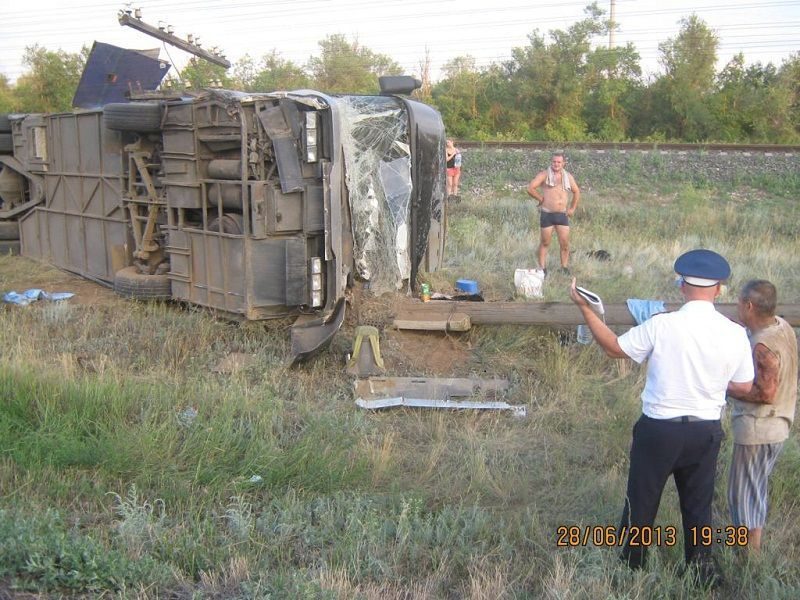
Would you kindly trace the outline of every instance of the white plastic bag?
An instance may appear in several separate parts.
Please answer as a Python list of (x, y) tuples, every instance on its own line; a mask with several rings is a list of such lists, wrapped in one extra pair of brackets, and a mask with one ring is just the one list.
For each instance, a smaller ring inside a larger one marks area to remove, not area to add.
[(527, 298), (539, 298), (543, 297), (543, 286), (545, 275), (543, 269), (516, 269), (514, 275), (514, 282), (517, 293)]

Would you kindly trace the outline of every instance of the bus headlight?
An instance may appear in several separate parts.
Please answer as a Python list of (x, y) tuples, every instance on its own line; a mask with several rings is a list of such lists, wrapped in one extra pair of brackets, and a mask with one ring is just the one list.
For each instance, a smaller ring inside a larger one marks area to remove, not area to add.
[(305, 141), (306, 161), (309, 163), (317, 162), (318, 158), (317, 147), (318, 135), (317, 137), (318, 130), (317, 125), (318, 121), (316, 112), (312, 111), (305, 112)]
[(323, 283), (322, 260), (320, 257), (311, 257), (311, 305), (314, 307), (321, 307), (323, 304)]

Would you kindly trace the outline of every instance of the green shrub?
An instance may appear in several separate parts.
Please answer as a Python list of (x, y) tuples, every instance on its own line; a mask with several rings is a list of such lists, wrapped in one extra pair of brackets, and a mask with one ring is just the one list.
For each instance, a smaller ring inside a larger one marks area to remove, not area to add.
[(78, 528), (68, 526), (57, 511), (49, 509), (35, 516), (26, 515), (0, 508), (0, 578), (9, 581), (12, 589), (33, 591), (98, 592), (115, 592), (146, 585), (171, 583), (170, 571), (150, 557), (130, 558), (122, 551), (111, 548)]

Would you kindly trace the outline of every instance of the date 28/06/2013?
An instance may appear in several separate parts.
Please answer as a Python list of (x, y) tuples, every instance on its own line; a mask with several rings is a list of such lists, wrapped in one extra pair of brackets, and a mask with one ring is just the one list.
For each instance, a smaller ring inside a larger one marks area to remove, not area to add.
[[(675, 546), (678, 541), (677, 529), (673, 526), (639, 527), (635, 526), (561, 525), (556, 528), (556, 545), (560, 547), (578, 547), (591, 545), (595, 546), (620, 547), (625, 545), (634, 546)], [(748, 542), (748, 528), (743, 526), (738, 527), (732, 526), (714, 528), (709, 526), (690, 528), (688, 542), (694, 545), (705, 546), (720, 545), (745, 547)]]

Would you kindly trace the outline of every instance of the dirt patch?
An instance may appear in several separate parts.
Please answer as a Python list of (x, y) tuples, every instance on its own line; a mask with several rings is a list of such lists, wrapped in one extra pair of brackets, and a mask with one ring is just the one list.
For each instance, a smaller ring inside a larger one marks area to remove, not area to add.
[(62, 292), (70, 292), (76, 295), (67, 301), (72, 304), (89, 305), (109, 305), (118, 303), (123, 300), (114, 293), (111, 288), (68, 272), (57, 269), (23, 257), (3, 258), (0, 264), (0, 292), (5, 293), (11, 291), (21, 293), (28, 289), (37, 288), (49, 293)]
[(353, 336), (357, 325), (372, 325), (380, 331), (380, 351), (385, 363), (387, 375), (407, 376), (411, 375), (440, 376), (455, 376), (467, 371), (467, 366), (472, 357), (467, 334), (438, 332), (403, 331), (393, 328), (393, 322), (399, 304), (406, 300), (402, 294), (386, 294), (379, 296), (373, 296), (356, 285), (350, 296), (347, 317), (343, 333), (348, 336)]
[[(352, 341), (357, 325), (372, 325), (378, 328), (380, 335), (380, 347), (388, 375), (453, 376), (467, 373), (472, 354), (467, 334), (456, 333), (401, 331), (394, 329), (393, 322), (398, 304), (406, 299), (399, 293), (374, 296), (357, 285), (351, 290), (345, 324), (341, 333)], [(116, 306), (126, 302), (109, 288), (95, 282), (23, 257), (13, 257), (0, 259), (0, 293), (11, 291), (21, 292), (33, 288), (39, 288), (49, 293), (60, 292), (71, 292), (76, 295), (67, 301), (71, 304), (94, 306)], [(223, 372), (234, 372), (242, 367), (242, 356), (231, 356), (228, 361), (223, 361), (216, 367)]]
[(384, 332), (383, 350), (388, 370), (392, 365), (397, 370), (405, 373), (436, 376), (451, 376), (463, 375), (467, 365), (471, 359), (471, 350), (463, 334), (449, 334), (441, 332), (423, 332), (388, 329)]
[(59, 284), (51, 283), (52, 291), (63, 291), (75, 293), (74, 297), (70, 299), (71, 303), (90, 305), (109, 305), (118, 303), (124, 301), (121, 297), (115, 294), (113, 290), (94, 282), (83, 279), (78, 276), (69, 274), (64, 280), (62, 287), (63, 289), (56, 290)]

